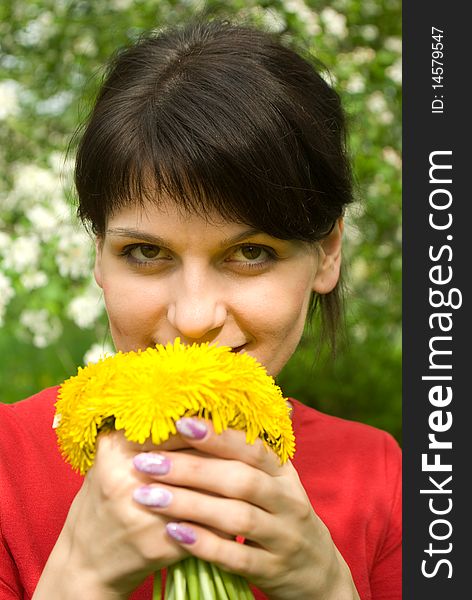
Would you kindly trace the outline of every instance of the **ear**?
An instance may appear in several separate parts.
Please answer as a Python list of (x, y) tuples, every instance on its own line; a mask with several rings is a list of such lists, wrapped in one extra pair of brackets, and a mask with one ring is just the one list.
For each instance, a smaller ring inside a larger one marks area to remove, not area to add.
[(102, 289), (102, 265), (101, 267), (102, 260), (102, 256), (103, 238), (97, 237), (95, 241), (95, 254), (94, 273), (94, 277), (97, 284)]
[(343, 218), (341, 217), (337, 220), (332, 232), (320, 242), (319, 249), (319, 261), (312, 288), (316, 292), (320, 294), (326, 294), (333, 290), (337, 283), (340, 275), (341, 259), (342, 237), (344, 227)]

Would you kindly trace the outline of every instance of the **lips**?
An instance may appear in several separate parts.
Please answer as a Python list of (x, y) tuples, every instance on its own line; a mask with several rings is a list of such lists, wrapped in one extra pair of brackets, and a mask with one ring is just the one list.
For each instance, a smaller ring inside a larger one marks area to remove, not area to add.
[[(218, 345), (230, 347), (230, 351), (233, 353), (238, 353), (245, 349), (249, 342), (245, 342), (244, 344), (237, 346), (232, 347), (231, 344), (227, 344), (219, 342)], [(154, 345), (159, 343), (165, 345), (165, 343), (170, 343), (168, 342), (154, 342), (156, 343), (149, 346), (147, 347), (154, 347)]]

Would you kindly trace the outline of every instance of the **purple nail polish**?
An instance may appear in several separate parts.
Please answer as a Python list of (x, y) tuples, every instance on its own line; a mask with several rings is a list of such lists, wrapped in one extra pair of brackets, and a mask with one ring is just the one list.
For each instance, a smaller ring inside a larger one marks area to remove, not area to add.
[(174, 539), (179, 542), (186, 544), (191, 544), (195, 543), (197, 538), (195, 532), (191, 528), (181, 524), (173, 522), (169, 522), (166, 526), (167, 533)]
[(179, 433), (186, 437), (193, 439), (199, 440), (203, 439), (206, 435), (208, 431), (207, 424), (203, 421), (198, 419), (190, 418), (182, 418), (177, 420), (175, 424), (177, 429)]
[(173, 494), (167, 490), (153, 486), (143, 486), (136, 489), (133, 493), (133, 499), (144, 506), (164, 508), (168, 506), (172, 500)]
[(169, 472), (171, 464), (170, 460), (166, 457), (160, 454), (145, 452), (135, 456), (133, 460), (133, 464), (138, 471), (148, 474), (155, 475), (163, 475)]

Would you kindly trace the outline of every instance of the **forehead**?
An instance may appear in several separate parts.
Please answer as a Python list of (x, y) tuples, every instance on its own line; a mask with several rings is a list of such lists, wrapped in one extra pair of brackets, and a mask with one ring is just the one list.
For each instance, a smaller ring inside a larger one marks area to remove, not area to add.
[(229, 220), (220, 215), (215, 209), (201, 215), (196, 210), (187, 210), (172, 200), (166, 198), (164, 202), (155, 203), (147, 201), (142, 204), (135, 204), (127, 206), (115, 212), (108, 220), (106, 231), (106, 235), (126, 237), (151, 236), (166, 238), (174, 238), (178, 237), (184, 239), (190, 244), (198, 244), (203, 245), (205, 241), (217, 241), (223, 242), (257, 234), (262, 232), (246, 224)]

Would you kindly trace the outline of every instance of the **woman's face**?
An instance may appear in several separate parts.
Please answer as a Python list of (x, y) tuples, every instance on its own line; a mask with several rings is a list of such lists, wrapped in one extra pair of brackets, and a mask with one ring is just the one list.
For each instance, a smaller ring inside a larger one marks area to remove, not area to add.
[(109, 220), (104, 237), (98, 240), (95, 278), (103, 291), (113, 339), (117, 350), (126, 351), (141, 349), (173, 341), (177, 337), (187, 344), (209, 342), (246, 352), (259, 360), (273, 377), (279, 373), (294, 351), (301, 337), (312, 290), (324, 294), (335, 286), (339, 272), (341, 225), (330, 236), (331, 242), (317, 248), (301, 242), (280, 240), (242, 224), (226, 221), (217, 215), (210, 221), (192, 213), (180, 211), (175, 203), (168, 201), (157, 206), (149, 203), (145, 208), (134, 206), (119, 211)]

